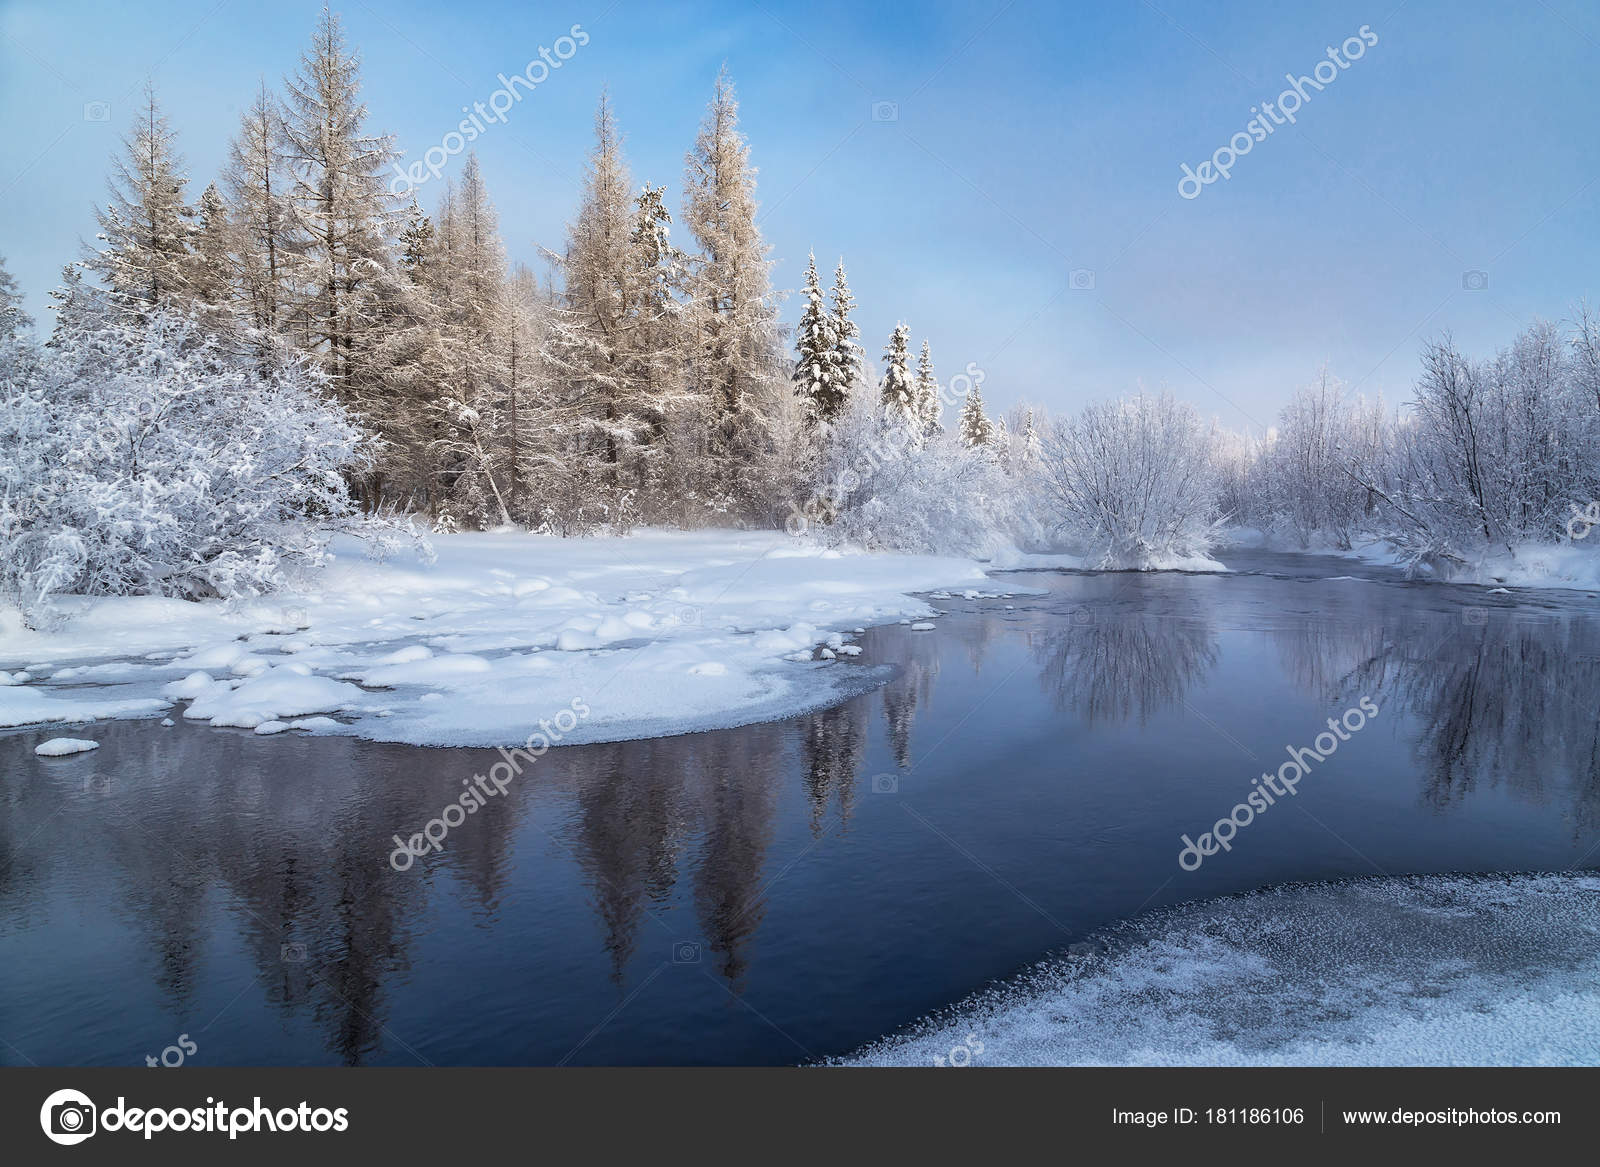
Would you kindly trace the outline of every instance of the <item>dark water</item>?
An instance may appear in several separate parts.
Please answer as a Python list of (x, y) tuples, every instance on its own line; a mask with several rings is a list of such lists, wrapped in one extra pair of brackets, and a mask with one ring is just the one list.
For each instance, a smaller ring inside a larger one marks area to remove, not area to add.
[[(0, 1064), (139, 1064), (189, 1035), (191, 1064), (790, 1063), (844, 1053), (1140, 910), (1292, 880), (1440, 872), (1555, 870), (1600, 866), (1600, 604), (1586, 592), (1515, 593), (1418, 584), (1339, 561), (1233, 553), (1234, 576), (1028, 573), (1004, 578), (1050, 591), (1034, 599), (933, 601), (947, 613), (930, 634), (895, 626), (866, 633), (861, 662), (899, 666), (887, 687), (818, 714), (742, 729), (550, 752), (514, 788), (450, 833), (444, 853), (394, 872), (392, 835), (416, 830), (499, 755), (141, 723), (95, 725), (100, 751), (66, 760), (33, 757), (41, 731), (0, 736)], [(1248, 793), (1251, 781), (1365, 697), (1381, 712), (1196, 872), (1178, 867), (1179, 835), (1205, 832)]]

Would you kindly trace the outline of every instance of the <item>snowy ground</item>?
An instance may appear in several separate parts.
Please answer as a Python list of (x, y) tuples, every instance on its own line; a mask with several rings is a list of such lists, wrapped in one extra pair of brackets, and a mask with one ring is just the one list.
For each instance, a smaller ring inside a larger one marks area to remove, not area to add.
[(622, 740), (775, 718), (820, 705), (878, 678), (847, 638), (868, 625), (931, 617), (935, 611), (908, 593), (947, 589), (998, 594), (979, 566), (965, 560), (916, 556), (840, 555), (779, 532), (644, 532), (625, 539), (555, 539), (512, 532), (436, 537), (437, 563), (373, 562), (345, 542), (315, 588), (234, 607), (154, 598), (65, 599), (60, 606), (71, 617), (50, 631), (26, 630), (15, 611), (0, 608), (0, 727), (177, 715), (262, 732), (342, 733), (419, 745), (519, 745), (545, 720), (581, 700), (590, 712), (563, 741)]
[(864, 1065), (1592, 1065), (1600, 1061), (1600, 874), (1385, 879), (1288, 887), (1163, 911), (1072, 947), (1074, 952), (847, 1059)]

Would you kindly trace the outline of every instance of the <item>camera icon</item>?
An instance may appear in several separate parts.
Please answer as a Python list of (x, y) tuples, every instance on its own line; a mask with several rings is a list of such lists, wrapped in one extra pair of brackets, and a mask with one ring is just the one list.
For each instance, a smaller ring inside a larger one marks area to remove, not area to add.
[(86, 778), (84, 784), (84, 789), (87, 794), (103, 796), (110, 794), (112, 784), (109, 776), (101, 775), (94, 775)]
[(1094, 290), (1096, 286), (1096, 274), (1094, 270), (1088, 269), (1073, 269), (1069, 274), (1069, 286), (1073, 291)]
[(1487, 290), (1489, 283), (1489, 276), (1487, 272), (1480, 270), (1470, 270), (1463, 273), (1462, 278), (1462, 286), (1464, 290), (1473, 291)]
[(882, 773), (871, 776), (871, 789), (874, 794), (897, 794), (899, 785), (899, 779), (897, 775), (890, 773)]
[(1463, 623), (1470, 626), (1481, 626), (1486, 625), (1488, 618), (1488, 610), (1481, 607), (1467, 607), (1462, 610)]
[(872, 120), (878, 122), (897, 122), (899, 117), (899, 106), (897, 102), (885, 100), (879, 100), (872, 103), (871, 110)]
[(1071, 621), (1073, 625), (1081, 627), (1090, 625), (1094, 623), (1094, 615), (1092, 611), (1085, 607), (1080, 607), (1071, 612)]
[(1079, 941), (1068, 946), (1067, 952), (1073, 959), (1091, 959), (1098, 954), (1098, 949), (1094, 944), (1084, 941)]
[(43, 1131), (52, 1142), (62, 1145), (75, 1145), (94, 1135), (97, 1129), (97, 1112), (94, 1104), (87, 1096), (76, 1090), (64, 1089), (50, 1094), (41, 1107), (40, 1120)]
[(288, 624), (298, 629), (303, 629), (309, 626), (305, 609), (297, 607), (289, 607), (282, 610), (283, 620)]
[(285, 963), (297, 964), (306, 962), (307, 956), (306, 946), (302, 943), (295, 942), (282, 944), (280, 951), (280, 959)]
[(88, 122), (108, 122), (111, 117), (111, 108), (108, 102), (100, 101), (91, 101), (84, 104), (83, 109), (83, 121)]
[(695, 964), (701, 961), (701, 945), (694, 942), (677, 942), (673, 945), (672, 954), (672, 963), (677, 964)]

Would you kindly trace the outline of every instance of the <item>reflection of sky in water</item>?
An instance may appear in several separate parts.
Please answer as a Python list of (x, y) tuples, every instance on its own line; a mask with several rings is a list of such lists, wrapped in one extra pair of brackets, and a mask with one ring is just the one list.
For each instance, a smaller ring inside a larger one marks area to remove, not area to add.
[[(1232, 566), (1282, 575), (1026, 575), (1049, 596), (1009, 601), (937, 600), (949, 613), (930, 634), (892, 626), (865, 635), (862, 663), (898, 666), (889, 686), (813, 715), (743, 729), (555, 751), (406, 874), (389, 869), (394, 834), (415, 829), (499, 756), (491, 751), (411, 748), (332, 738), (285, 740), (184, 726), (97, 725), (102, 750), (64, 762), (33, 758), (39, 732), (0, 737), (0, 1039), (0, 1063), (138, 1063), (186, 1031), (199, 1043), (194, 1064), (312, 1062), (434, 1064), (790, 1062), (843, 1053), (1139, 910), (1294, 880), (1444, 871), (1565, 869), (1600, 857), (1600, 618), (1584, 593), (1488, 596), (1482, 590), (1406, 584), (1379, 569), (1332, 581), (1269, 555), (1242, 555)], [(1363, 694), (1383, 713), (1198, 872), (1178, 870), (1179, 834), (1206, 831), (1290, 745), (1303, 745)]]

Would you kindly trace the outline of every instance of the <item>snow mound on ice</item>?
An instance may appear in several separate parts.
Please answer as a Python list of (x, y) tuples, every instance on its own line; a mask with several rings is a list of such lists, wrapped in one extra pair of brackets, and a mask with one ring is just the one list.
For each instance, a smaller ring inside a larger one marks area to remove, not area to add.
[(1427, 876), (1288, 886), (1151, 913), (1074, 944), (1068, 953), (844, 1059), (862, 1065), (936, 1065), (957, 1045), (982, 1042), (980, 1065), (1591, 1065), (1600, 1060), (1600, 874), (1476, 876)]
[(91, 740), (68, 738), (53, 738), (37, 746), (34, 751), (36, 755), (46, 757), (61, 757), (89, 751), (99, 748), (99, 743)]

